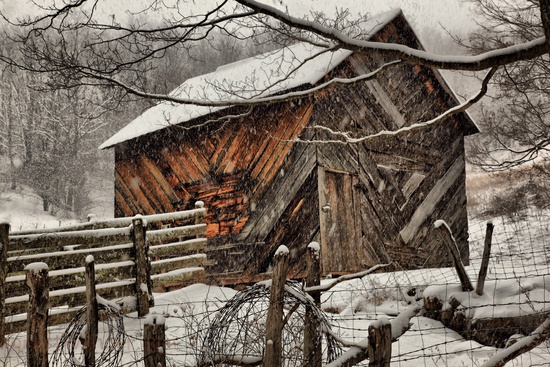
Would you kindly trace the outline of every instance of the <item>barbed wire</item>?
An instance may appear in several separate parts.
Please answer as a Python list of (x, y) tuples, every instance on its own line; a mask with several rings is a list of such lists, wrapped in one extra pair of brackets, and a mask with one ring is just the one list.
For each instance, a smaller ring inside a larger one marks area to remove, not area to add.
[[(172, 299), (156, 306), (153, 311), (163, 313), (167, 318), (167, 357), (171, 365), (194, 366), (217, 355), (239, 355), (262, 356), (265, 342), (265, 320), (269, 296), (269, 288), (259, 285), (240, 293), (230, 292), (227, 296), (217, 295), (208, 299)], [(527, 314), (544, 319), (550, 312), (550, 221), (548, 215), (537, 214), (530, 217), (530, 221), (514, 221), (504, 217), (492, 220), (495, 227), (485, 295), (488, 303), (470, 304), (464, 312), (474, 315), (482, 310), (486, 316), (472, 320), (496, 319), (503, 316), (502, 310), (519, 315)], [(444, 297), (455, 292), (459, 281), (453, 268), (446, 267), (372, 274), (364, 278), (342, 283), (322, 295), (321, 318), (338, 335), (357, 342), (367, 337), (369, 324), (382, 315), (392, 318), (413, 303), (422, 302), (426, 289), (439, 286)], [(479, 366), (498, 349), (472, 340), (466, 340), (454, 330), (421, 313), (411, 321), (415, 324), (394, 346), (392, 366)], [(119, 315), (114, 318), (104, 320), (111, 323), (103, 329), (105, 341), (112, 339), (111, 344), (104, 343), (100, 351), (109, 357), (98, 356), (98, 364), (113, 366), (130, 366), (143, 364), (143, 325), (139, 318)], [(285, 365), (303, 366), (302, 342), (305, 305), (302, 298), (297, 299), (290, 296), (285, 297), (285, 309), (287, 314), (298, 304), (285, 329)], [(73, 321), (69, 324), (52, 356), (50, 364), (55, 367), (77, 366), (80, 362), (81, 354), (79, 338), (85, 324), (85, 311), (81, 311)], [(471, 223), (469, 232), (470, 256), (466, 269), (471, 280), (475, 282), (481, 263), (486, 222)], [(544, 366), (550, 358), (550, 345), (547, 341), (532, 351), (520, 356), (511, 366)], [(521, 292), (513, 297), (492, 304), (503, 288), (515, 287)], [(519, 318), (516, 327), (522, 335), (533, 327), (526, 320)], [(7, 365), (24, 365), (24, 357), (16, 353)], [(522, 336), (516, 335), (504, 341), (509, 343)], [(342, 347), (334, 346), (336, 355), (342, 352)], [(480, 332), (491, 332), (491, 328), (479, 328)], [(295, 283), (291, 286), (300, 291), (300, 283)], [(330, 361), (329, 352), (325, 351), (325, 359)], [(467, 297), (478, 297), (472, 293)]]
[[(98, 318), (102, 327), (103, 343), (102, 348), (96, 348), (101, 350), (95, 361), (95, 367), (108, 366), (118, 366), (122, 360), (123, 354), (123, 350), (126, 340), (126, 334), (124, 331), (124, 318), (119, 309), (108, 304), (101, 302), (98, 305)], [(73, 319), (68, 325), (59, 342), (54, 352), (51, 356), (49, 362), (52, 367), (79, 367), (84, 365), (83, 359), (83, 350), (82, 341), (85, 337), (87, 317), (86, 316), (86, 307), (82, 307), (78, 312)]]

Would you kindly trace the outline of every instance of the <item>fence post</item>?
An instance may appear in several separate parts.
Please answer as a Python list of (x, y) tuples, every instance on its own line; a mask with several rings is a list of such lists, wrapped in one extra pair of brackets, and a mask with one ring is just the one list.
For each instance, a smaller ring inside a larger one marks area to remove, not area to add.
[(152, 284), (150, 276), (150, 265), (148, 253), (148, 247), (146, 239), (146, 223), (144, 223), (143, 219), (138, 216), (132, 220), (132, 232), (135, 254), (136, 282), (135, 284), (136, 292), (138, 316), (142, 317), (148, 314), (150, 302), (153, 300), (151, 291), (152, 287)]
[[(304, 333), (304, 365), (315, 367), (320, 367), (322, 364), (322, 356), (320, 326), (320, 321), (309, 305), (306, 309), (304, 324), (305, 322)], [(320, 247), (317, 242), (313, 242), (308, 245), (307, 252), (307, 264), (306, 287), (316, 286), (320, 285)], [(321, 292), (318, 291), (310, 293), (317, 307), (320, 307)]]
[(9, 231), (10, 227), (9, 223), (0, 223), (0, 347), (2, 347), (5, 343), (6, 328), (5, 327), (5, 306), (6, 292), (7, 262), (7, 254), (9, 242)]
[(447, 248), (451, 256), (452, 256), (456, 271), (462, 286), (462, 290), (466, 292), (469, 291), (473, 291), (474, 289), (464, 268), (456, 242), (448, 225), (442, 220), (437, 220), (434, 224), (435, 229), (438, 234), (441, 241)]
[(369, 367), (389, 367), (391, 358), (391, 323), (386, 318), (381, 318), (368, 326), (368, 347)]
[(486, 228), (486, 234), (484, 244), (484, 248), (481, 266), (480, 265), (480, 270), (478, 276), (478, 280), (476, 286), (476, 294), (481, 295), (483, 294), (484, 285), (487, 273), (491, 250), (493, 230), (494, 226), (492, 222), (488, 222)]
[(85, 269), (86, 287), (86, 338), (83, 345), (84, 349), (85, 363), (85, 367), (95, 367), (95, 354), (98, 335), (98, 308), (95, 285), (95, 265), (93, 255), (88, 255), (86, 259)]
[(166, 348), (165, 339), (165, 321), (163, 315), (149, 315), (146, 319), (144, 325), (144, 361), (145, 367), (166, 367), (166, 357), (165, 352)]
[[(204, 215), (202, 214), (195, 214), (195, 224), (199, 224), (203, 223), (204, 219)], [(199, 200), (195, 202), (195, 209), (200, 209), (204, 208), (204, 202)], [(201, 238), (201, 235), (197, 235), (196, 238)]]
[(26, 275), (26, 282), (29, 293), (29, 304), (27, 316), (27, 365), (30, 367), (48, 367), (48, 346), (47, 333), (49, 300), (49, 288), (48, 265), (42, 262), (38, 262), (30, 264), (25, 267)]
[(264, 367), (277, 367), (281, 366), (282, 352), (282, 340), (283, 318), (284, 294), (284, 288), (286, 280), (286, 274), (288, 266), (288, 261), (289, 251), (287, 247), (283, 245), (277, 249), (273, 259), (273, 276), (270, 295), (269, 305), (266, 323), (266, 344), (264, 358)]

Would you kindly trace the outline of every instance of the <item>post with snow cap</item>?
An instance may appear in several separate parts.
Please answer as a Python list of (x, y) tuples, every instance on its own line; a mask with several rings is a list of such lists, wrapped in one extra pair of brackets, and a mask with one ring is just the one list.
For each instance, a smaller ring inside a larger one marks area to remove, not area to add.
[(368, 330), (368, 349), (367, 347), (369, 362), (369, 367), (389, 367), (390, 365), (392, 345), (392, 329), (390, 321), (383, 317), (381, 317), (373, 323), (369, 325)]
[(269, 305), (266, 323), (266, 345), (263, 363), (265, 367), (277, 367), (281, 366), (282, 358), (282, 332), (284, 324), (283, 321), (284, 289), (288, 265), (289, 249), (282, 244), (275, 253), (273, 260), (273, 269)]
[[(202, 224), (204, 217), (204, 210), (200, 210), (202, 211), (198, 211), (195, 215), (195, 224)], [(195, 202), (195, 209), (203, 209), (205, 204), (204, 203), (204, 202), (199, 200)], [(200, 238), (202, 236), (199, 234), (197, 234), (196, 238)]]
[(165, 352), (166, 348), (165, 337), (165, 318), (161, 315), (148, 315), (145, 320), (144, 325), (144, 363), (145, 367), (166, 367), (166, 357)]
[(9, 240), (9, 231), (10, 227), (9, 223), (0, 223), (0, 291), (0, 348), (5, 344), (5, 336), (6, 332), (5, 325), (5, 306), (6, 292), (7, 262), (7, 255)]
[(153, 300), (152, 295), (152, 284), (150, 274), (150, 262), (148, 252), (148, 246), (146, 240), (146, 223), (141, 216), (137, 215), (132, 220), (132, 233), (135, 255), (135, 268), (136, 280), (135, 284), (138, 316), (142, 317), (148, 314), (150, 304)]
[(459, 250), (455, 240), (450, 229), (447, 224), (444, 220), (438, 220), (433, 224), (436, 230), (442, 243), (446, 246), (449, 253), (452, 256), (456, 271), (462, 286), (462, 290), (465, 292), (473, 291), (474, 289), (470, 281), (463, 264), (461, 258)]
[[(320, 321), (311, 308), (307, 305), (306, 310), (304, 324), (304, 365), (315, 367), (320, 367), (322, 364), (322, 357), (320, 325)], [(311, 287), (320, 285), (320, 246), (318, 242), (313, 242), (308, 245), (307, 252), (307, 258), (306, 287)], [(316, 305), (320, 307), (320, 303), (321, 295), (320, 291), (309, 292)]]
[(95, 366), (95, 354), (98, 335), (98, 306), (95, 285), (95, 263), (92, 255), (88, 255), (86, 258), (85, 271), (86, 295), (86, 332), (85, 339), (82, 344), (84, 349), (85, 365), (87, 367), (91, 367)]
[(26, 276), (26, 282), (29, 294), (29, 303), (27, 315), (27, 365), (31, 367), (48, 367), (48, 348), (47, 331), (49, 303), (49, 288), (48, 265), (42, 262), (28, 264), (25, 268)]

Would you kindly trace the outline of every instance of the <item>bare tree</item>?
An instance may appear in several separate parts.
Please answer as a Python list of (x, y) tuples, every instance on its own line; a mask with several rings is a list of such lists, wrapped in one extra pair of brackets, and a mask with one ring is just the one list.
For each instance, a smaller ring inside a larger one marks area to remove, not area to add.
[[(312, 14), (309, 19), (294, 17), (283, 10), (255, 0), (225, 0), (204, 10), (199, 14), (187, 14), (184, 0), (176, 2), (173, 8), (165, 9), (165, 16), (152, 26), (147, 22), (128, 25), (113, 18), (100, 17), (97, 0), (71, 0), (64, 2), (62, 6), (43, 7), (41, 16), (11, 22), (24, 31), (16, 40), (18, 52), (10, 55), (2, 54), (0, 59), (10, 65), (36, 72), (46, 72), (54, 76), (48, 80), (51, 87), (72, 87), (78, 85), (115, 86), (135, 95), (155, 99), (170, 100), (174, 102), (214, 106), (221, 106), (269, 102), (270, 98), (219, 100), (202, 100), (172, 96), (144, 89), (139, 77), (148, 69), (147, 61), (164, 57), (170, 49), (178, 47), (182, 51), (189, 52), (199, 42), (210, 40), (214, 31), (221, 30), (231, 36), (240, 39), (251, 39), (260, 35), (270, 35), (270, 41), (286, 44), (297, 40), (310, 42), (326, 50), (345, 49), (383, 56), (385, 59), (423, 65), (439, 69), (480, 70), (507, 65), (514, 65), (522, 61), (536, 59), (548, 53), (549, 48), (545, 37), (540, 34), (530, 40), (523, 40), (470, 57), (447, 55), (437, 55), (396, 44), (371, 42), (362, 40), (353, 22), (348, 20), (344, 11), (334, 19), (328, 19), (319, 14)], [(538, 9), (539, 24), (544, 24), (543, 29), (549, 28), (545, 17), (548, 0), (542, 0)], [(166, 7), (165, 3), (157, 0), (152, 0), (142, 11)], [(89, 30), (90, 38), (84, 39), (69, 36), (84, 29)], [(307, 89), (302, 95), (315, 92)], [(300, 98), (295, 94), (285, 98)]]
[[(479, 122), (483, 133), (471, 140), (469, 146), (469, 161), (491, 172), (503, 171), (515, 167), (519, 168), (505, 174), (514, 175), (514, 181), (525, 183), (496, 198), (495, 208), (517, 208), (518, 204), (532, 202), (539, 206), (546, 207), (550, 202), (548, 194), (549, 157), (547, 153), (550, 141), (550, 78), (550, 59), (547, 55), (502, 66), (493, 78), (493, 85), (487, 99), (481, 105)], [(528, 43), (545, 36), (547, 30), (545, 26), (545, 12), (548, 5), (546, 1), (531, 0), (517, 1), (504, 0), (497, 2), (485, 0), (471, 0), (479, 14), (479, 31), (472, 34), (467, 42), (461, 43), (470, 49), (472, 53), (481, 53), (491, 49), (502, 48), (514, 44)]]

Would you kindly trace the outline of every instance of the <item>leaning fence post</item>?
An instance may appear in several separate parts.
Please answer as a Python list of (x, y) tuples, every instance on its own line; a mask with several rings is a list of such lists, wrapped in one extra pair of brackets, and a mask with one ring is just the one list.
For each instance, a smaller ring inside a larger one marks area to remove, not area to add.
[(9, 223), (0, 223), (0, 347), (2, 347), (5, 343), (6, 328), (5, 327), (5, 308), (6, 290), (7, 264), (7, 254), (9, 242), (9, 231), (10, 227)]
[[(309, 305), (306, 309), (304, 324), (305, 322), (304, 335), (304, 365), (315, 367), (320, 367), (322, 363), (321, 335), (320, 334), (320, 321)], [(306, 287), (316, 286), (320, 285), (320, 247), (317, 242), (313, 242), (308, 245), (307, 252), (307, 264)], [(320, 307), (321, 292), (315, 291), (309, 293), (314, 300), (316, 306)]]
[(266, 344), (264, 358), (264, 367), (277, 367), (281, 366), (282, 352), (282, 336), (283, 322), (284, 288), (286, 280), (286, 274), (288, 266), (288, 259), (289, 251), (287, 247), (283, 245), (277, 249), (273, 259), (273, 276), (270, 294), (269, 306), (266, 323)]
[(368, 345), (369, 367), (389, 367), (391, 358), (391, 322), (385, 318), (380, 318), (368, 327)]
[(163, 315), (149, 315), (146, 319), (144, 325), (144, 361), (145, 367), (166, 367), (166, 357), (165, 352), (166, 348), (165, 339), (165, 321)]
[(469, 291), (473, 291), (474, 289), (464, 268), (456, 242), (448, 225), (442, 220), (438, 220), (433, 224), (441, 240), (448, 250), (453, 259), (456, 271), (462, 286), (462, 290), (466, 292)]
[(483, 294), (484, 285), (487, 273), (491, 250), (493, 230), (494, 226), (492, 222), (487, 222), (486, 233), (484, 244), (484, 248), (481, 266), (480, 265), (480, 270), (478, 276), (478, 280), (476, 286), (476, 294), (481, 295)]
[(95, 286), (95, 265), (93, 255), (88, 255), (86, 258), (85, 270), (86, 286), (86, 338), (83, 345), (84, 347), (85, 367), (91, 367), (95, 366), (95, 353), (98, 334), (98, 307)]
[(27, 365), (30, 367), (48, 367), (48, 347), (47, 330), (49, 302), (49, 288), (48, 265), (42, 262), (38, 262), (30, 264), (25, 267), (26, 275), (26, 282), (29, 293), (29, 304), (27, 316)]
[(135, 284), (136, 292), (138, 316), (143, 317), (149, 313), (149, 306), (152, 299), (151, 289), (152, 285), (150, 275), (150, 265), (148, 253), (148, 246), (146, 240), (146, 224), (142, 218), (138, 216), (132, 220), (132, 232), (135, 254), (136, 282)]

